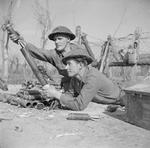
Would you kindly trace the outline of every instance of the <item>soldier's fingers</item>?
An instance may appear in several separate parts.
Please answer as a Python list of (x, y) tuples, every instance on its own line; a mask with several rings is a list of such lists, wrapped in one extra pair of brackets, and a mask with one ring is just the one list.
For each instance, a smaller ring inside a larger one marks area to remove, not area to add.
[(11, 34), (10, 36), (9, 34), (10, 39), (15, 40), (15, 41), (19, 39), (18, 38), (16, 35)]
[(43, 86), (43, 90), (48, 90), (50, 86), (51, 85), (47, 84)]

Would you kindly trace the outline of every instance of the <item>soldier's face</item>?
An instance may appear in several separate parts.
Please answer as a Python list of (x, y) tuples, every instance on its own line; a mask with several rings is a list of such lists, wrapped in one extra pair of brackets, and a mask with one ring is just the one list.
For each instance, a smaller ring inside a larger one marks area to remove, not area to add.
[(59, 52), (60, 51), (66, 50), (65, 49), (70, 42), (70, 39), (66, 36), (62, 35), (59, 35), (55, 36), (54, 40), (56, 48)]
[(72, 77), (78, 75), (81, 69), (81, 64), (78, 62), (72, 59), (68, 60), (67, 59), (66, 65), (67, 63), (66, 68), (67, 71), (69, 76)]

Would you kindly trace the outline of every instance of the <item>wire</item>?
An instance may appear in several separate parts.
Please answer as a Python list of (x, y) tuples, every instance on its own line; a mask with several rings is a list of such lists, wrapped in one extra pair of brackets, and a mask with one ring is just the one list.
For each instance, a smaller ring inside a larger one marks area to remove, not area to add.
[(127, 4), (121, 17), (121, 19), (113, 35), (113, 38), (115, 36), (119, 29), (122, 23), (124, 18), (127, 11), (128, 4)]
[(100, 38), (98, 38), (93, 36), (89, 34), (87, 34), (88, 36), (94, 39), (98, 40), (102, 42), (105, 42)]
[(146, 47), (150, 48), (150, 46), (146, 44), (144, 40), (141, 40)]

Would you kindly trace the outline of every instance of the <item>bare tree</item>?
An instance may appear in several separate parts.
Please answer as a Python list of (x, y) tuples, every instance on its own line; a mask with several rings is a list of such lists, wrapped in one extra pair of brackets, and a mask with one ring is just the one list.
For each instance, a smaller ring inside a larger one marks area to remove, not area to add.
[[(42, 48), (45, 48), (45, 46), (47, 42), (48, 38), (47, 39), (47, 34), (51, 28), (52, 24), (51, 18), (50, 15), (49, 0), (45, 0), (46, 7), (45, 5), (45, 7), (41, 5), (39, 1), (37, 0), (35, 2), (35, 13), (36, 19), (41, 29), (42, 36), (41, 37), (42, 44)], [(42, 2), (43, 4), (43, 1)]]
[[(42, 49), (44, 49), (48, 40), (48, 37), (47, 37), (50, 30), (52, 26), (52, 21), (50, 13), (49, 0), (45, 0), (45, 3), (43, 3), (43, 0), (41, 4), (40, 1), (39, 0), (35, 0), (35, 13), (36, 19), (40, 28), (41, 28), (41, 38), (42, 46), (41, 44)], [(53, 70), (54, 69), (55, 69), (52, 65), (46, 62), (37, 61), (38, 64), (39, 62), (41, 66), (42, 64), (47, 70), (50, 65), (52, 72)], [(44, 4), (45, 4), (45, 6), (41, 5)]]
[[(8, 79), (8, 71), (9, 59), (8, 61), (9, 54), (8, 50), (9, 46), (8, 48), (9, 40), (9, 36), (5, 30), (3, 28), (2, 37), (1, 47), (2, 49), (2, 66), (3, 74), (3, 78), (7, 83)], [(9, 6), (7, 12), (6, 16), (4, 16), (4, 24), (12, 24), (12, 15), (14, 6), (16, 2), (16, 0), (10, 0), (10, 2), (8, 6)]]
[(19, 58), (17, 56), (15, 59), (15, 63), (16, 67), (14, 73), (17, 73), (19, 70)]
[(9, 71), (10, 73), (14, 71), (15, 60), (14, 55), (13, 57), (9, 59)]

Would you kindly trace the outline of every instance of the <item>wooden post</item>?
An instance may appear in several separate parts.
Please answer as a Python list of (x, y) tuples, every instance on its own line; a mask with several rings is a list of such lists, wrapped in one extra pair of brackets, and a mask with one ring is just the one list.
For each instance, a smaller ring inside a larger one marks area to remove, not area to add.
[(136, 76), (138, 69), (137, 65), (137, 61), (139, 57), (139, 44), (140, 40), (139, 42), (140, 35), (139, 28), (136, 28), (135, 32), (134, 33), (134, 37), (133, 48), (133, 52), (135, 53), (132, 53), (136, 55), (134, 55), (135, 57), (135, 64), (132, 69), (132, 80), (135, 81), (136, 81), (137, 77)]
[(86, 34), (82, 34), (81, 37), (82, 44), (86, 47), (85, 48), (90, 56), (94, 59), (92, 60), (95, 60), (95, 57), (90, 46), (86, 37), (87, 35)]
[(103, 54), (101, 58), (101, 62), (99, 63), (101, 63), (99, 68), (100, 72), (102, 72), (103, 74), (104, 70), (105, 66), (106, 66), (108, 54), (109, 52), (109, 48), (111, 41), (111, 36), (109, 35), (106, 42), (105, 43)]
[(77, 26), (76, 29), (76, 39), (78, 44), (80, 45), (84, 44), (83, 45), (85, 48), (88, 54), (92, 57), (94, 61), (96, 61), (95, 58), (94, 54), (93, 53), (91, 48), (87, 39), (87, 34), (83, 33), (81, 30), (81, 26)]
[(81, 45), (81, 26), (77, 26), (76, 29), (75, 33), (76, 35), (76, 39), (78, 44)]

